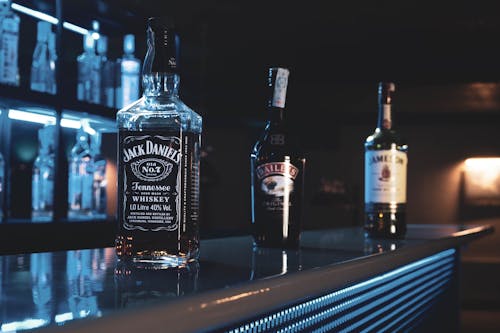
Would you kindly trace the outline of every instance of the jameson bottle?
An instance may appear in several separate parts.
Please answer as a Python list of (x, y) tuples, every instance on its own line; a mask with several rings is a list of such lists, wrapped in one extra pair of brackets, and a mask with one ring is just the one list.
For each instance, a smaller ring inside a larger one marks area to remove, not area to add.
[(255, 145), (251, 154), (251, 198), (253, 233), (255, 245), (265, 247), (298, 248), (301, 225), (303, 197), (305, 158), (301, 154), (296, 146), (293, 136), (291, 136), (283, 119), (289, 71), (283, 68), (270, 68), (269, 73), (268, 84), (269, 88), (268, 119), (264, 132), (259, 140)]
[(148, 48), (144, 63), (142, 81), (144, 92), (142, 98), (119, 111), (117, 115), (117, 124), (119, 129), (118, 158), (118, 230), (116, 240), (116, 252), (120, 259), (138, 262), (158, 264), (159, 267), (180, 266), (197, 259), (199, 254), (199, 172), (202, 118), (181, 101), (178, 94), (180, 80), (177, 67), (178, 53), (178, 38), (171, 26), (160, 18), (150, 18), (148, 22), (147, 35)]
[(396, 85), (390, 82), (380, 82), (378, 89), (378, 101), (379, 107), (377, 128), (373, 134), (366, 139), (365, 146), (365, 229), (368, 236), (387, 238), (404, 238), (406, 231), (406, 216), (405, 212), (406, 200), (407, 166), (407, 146), (393, 127), (391, 106)]

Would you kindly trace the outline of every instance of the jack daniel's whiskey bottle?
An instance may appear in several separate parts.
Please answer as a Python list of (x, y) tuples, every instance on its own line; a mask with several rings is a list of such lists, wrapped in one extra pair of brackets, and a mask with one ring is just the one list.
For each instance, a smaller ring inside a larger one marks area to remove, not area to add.
[(202, 118), (180, 100), (178, 93), (180, 79), (178, 73), (178, 38), (171, 26), (160, 18), (149, 18), (147, 32), (148, 50), (144, 62), (142, 80), (144, 92), (142, 98), (121, 110), (117, 113), (117, 122), (119, 130), (118, 189), (118, 229), (116, 241), (116, 250), (119, 258), (147, 263), (158, 263), (161, 267), (172, 266), (182, 266), (197, 259), (199, 254), (199, 172)]
[(380, 82), (378, 90), (379, 110), (377, 127), (374, 133), (366, 139), (365, 146), (365, 229), (368, 236), (388, 238), (403, 238), (406, 232), (406, 218), (405, 209), (406, 205), (407, 151), (408, 147), (393, 128), (391, 108), (395, 86), (392, 82)]
[(283, 68), (270, 68), (269, 73), (269, 85), (268, 120), (263, 134), (255, 145), (251, 154), (251, 196), (253, 233), (256, 246), (271, 247), (294, 248), (299, 247), (299, 239), (301, 228), (303, 197), (305, 159), (295, 145), (294, 138), (290, 134), (283, 119), (289, 71)]

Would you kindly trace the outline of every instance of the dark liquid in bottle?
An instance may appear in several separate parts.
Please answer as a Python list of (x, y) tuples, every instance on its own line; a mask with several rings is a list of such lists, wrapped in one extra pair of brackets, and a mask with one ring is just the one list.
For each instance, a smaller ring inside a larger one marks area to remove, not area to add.
[(160, 258), (168, 259), (171, 255), (189, 260), (197, 258), (199, 246), (199, 229), (198, 225), (199, 211), (199, 162), (196, 158), (200, 143), (200, 135), (193, 133), (183, 133), (158, 130), (138, 131), (119, 130), (118, 197), (118, 230), (116, 240), (116, 252), (120, 259)]
[(272, 247), (295, 248), (299, 247), (299, 242), (301, 227), (304, 173), (305, 159), (294, 156), (284, 155), (280, 157), (280, 153), (268, 151), (265, 141), (256, 155), (251, 160), (252, 175), (253, 211), (253, 230), (255, 243), (259, 246)]

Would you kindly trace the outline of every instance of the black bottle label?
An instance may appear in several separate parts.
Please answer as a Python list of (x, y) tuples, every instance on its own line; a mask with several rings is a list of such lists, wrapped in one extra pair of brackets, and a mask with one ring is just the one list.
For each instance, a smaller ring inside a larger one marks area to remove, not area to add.
[(182, 156), (181, 138), (177, 136), (171, 136), (145, 132), (134, 132), (120, 131), (120, 152), (121, 174), (123, 179), (120, 183), (122, 194), (119, 199), (124, 201), (120, 203), (121, 209), (121, 216), (123, 228), (130, 230), (153, 231), (173, 231), (179, 229), (181, 194), (181, 160)]
[(256, 174), (259, 186), (259, 191), (265, 195), (265, 197), (262, 201), (263, 208), (267, 211), (273, 212), (275, 211), (282, 212), (285, 207), (290, 207), (292, 204), (290, 197), (294, 190), (294, 182), (300, 170), (289, 162), (272, 162), (259, 165), (256, 169)]

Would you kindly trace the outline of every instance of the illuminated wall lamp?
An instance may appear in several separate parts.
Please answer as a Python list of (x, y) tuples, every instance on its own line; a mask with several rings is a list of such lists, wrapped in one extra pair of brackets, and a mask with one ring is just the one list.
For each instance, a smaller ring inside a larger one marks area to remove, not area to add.
[(481, 158), (468, 158), (464, 164), (464, 200), (466, 204), (483, 206), (488, 205), (500, 205), (500, 157), (483, 157)]

